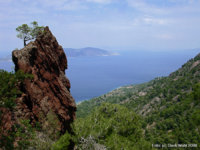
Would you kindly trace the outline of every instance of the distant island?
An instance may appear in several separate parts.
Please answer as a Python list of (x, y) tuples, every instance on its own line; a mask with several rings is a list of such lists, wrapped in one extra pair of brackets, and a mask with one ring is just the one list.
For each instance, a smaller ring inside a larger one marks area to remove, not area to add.
[[(116, 52), (112, 52), (98, 48), (91, 47), (88, 47), (84, 48), (77, 49), (71, 48), (64, 48), (64, 51), (68, 58), (69, 57), (74, 57), (89, 56), (109, 56), (118, 55), (120, 54)], [(12, 56), (10, 55), (4, 57), (0, 57), (0, 61), (5, 62), (12, 61)]]
[(66, 52), (67, 57), (73, 57), (88, 56), (106, 56), (119, 55), (118, 53), (110, 52), (109, 51), (97, 48), (90, 47), (86, 47), (86, 48), (75, 49), (71, 48), (64, 48), (65, 54)]

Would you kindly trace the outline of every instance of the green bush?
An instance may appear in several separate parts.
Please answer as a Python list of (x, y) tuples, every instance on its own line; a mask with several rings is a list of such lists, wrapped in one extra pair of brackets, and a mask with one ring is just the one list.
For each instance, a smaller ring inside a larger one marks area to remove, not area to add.
[(68, 150), (69, 144), (70, 146), (70, 141), (72, 140), (71, 135), (67, 132), (62, 136), (60, 137), (58, 141), (53, 144), (51, 150)]
[(17, 97), (17, 96), (21, 94), (20, 90), (17, 87), (17, 86), (21, 80), (22, 81), (26, 78), (32, 78), (32, 75), (26, 74), (21, 71), (20, 70), (15, 73), (11, 72), (3, 71), (5, 70), (0, 70), (0, 107), (5, 107), (11, 109), (15, 106), (15, 100)]
[[(6, 108), (12, 111), (16, 104), (15, 101), (17, 97), (21, 94), (21, 92), (18, 88), (19, 84), (26, 78), (32, 78), (32, 75), (30, 75), (26, 74), (21, 71), (17, 71), (16, 73), (4, 71), (5, 70), (0, 70), (0, 107)], [(15, 145), (15, 149), (25, 149), (30, 143), (28, 139), (30, 139), (33, 132), (32, 129), (31, 124), (30, 126), (29, 121), (24, 120), (19, 124), (15, 124), (13, 125), (11, 130), (6, 133), (9, 135), (2, 135), (1, 133), (0, 147), (7, 150), (7, 149), (10, 150), (14, 149), (14, 142), (17, 140), (17, 145), (16, 147)], [(0, 119), (2, 114), (2, 113), (0, 110)], [(0, 126), (1, 124), (1, 118), (0, 120)], [(20, 139), (21, 140), (18, 140), (16, 139)]]
[[(103, 145), (109, 149), (132, 149), (138, 145), (143, 138), (141, 125), (141, 121), (140, 117), (133, 112), (122, 106), (116, 104), (104, 103), (98, 108), (96, 108), (94, 112), (90, 115), (83, 119), (84, 118), (77, 119), (75, 122), (75, 130), (77, 137), (77, 147), (81, 149), (80, 147), (86, 147), (87, 144), (91, 144), (91, 140), (89, 141), (88, 139), (93, 139), (93, 144), (97, 146), (98, 144)], [(85, 144), (84, 146), (82, 141), (88, 141), (88, 143), (84, 143)]]

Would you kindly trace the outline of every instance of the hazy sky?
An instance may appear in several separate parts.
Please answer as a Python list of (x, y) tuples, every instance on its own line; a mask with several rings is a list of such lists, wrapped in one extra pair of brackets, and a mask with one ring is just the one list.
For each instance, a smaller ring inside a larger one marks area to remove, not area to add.
[(16, 37), (17, 32), (15, 31), (16, 27), (24, 23), (28, 24), (33, 21), (37, 21), (40, 25), (49, 26), (51, 30), (56, 37), (60, 45), (64, 47), (78, 48), (90, 46), (114, 50), (133, 50), (137, 49), (156, 50), (166, 50), (183, 49), (200, 48), (200, 0), (0, 0), (0, 52), (5, 51), (10, 51), (16, 48), (21, 48), (24, 42)]

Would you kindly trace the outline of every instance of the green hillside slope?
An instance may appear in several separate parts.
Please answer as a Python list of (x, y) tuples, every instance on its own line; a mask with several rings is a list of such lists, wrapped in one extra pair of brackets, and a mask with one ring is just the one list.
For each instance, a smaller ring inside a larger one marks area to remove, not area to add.
[(94, 107), (99, 106), (103, 102), (115, 103), (124, 105), (142, 115), (146, 115), (155, 110), (160, 109), (159, 106), (163, 105), (163, 106), (168, 104), (172, 102), (174, 103), (178, 102), (181, 97), (185, 97), (187, 93), (192, 92), (192, 87), (196, 84), (200, 82), (200, 53), (195, 58), (190, 60), (186, 63), (178, 70), (172, 73), (167, 77), (160, 77), (146, 83), (137, 85), (132, 85), (119, 88), (109, 93), (93, 99), (86, 101), (81, 102), (78, 106), (77, 117), (83, 117), (90, 113)]
[[(94, 109), (99, 107), (104, 102), (123, 105), (132, 112), (133, 111), (141, 117), (142, 128), (143, 132), (143, 140), (148, 143), (155, 144), (154, 146), (165, 146), (167, 150), (172, 147), (177, 148), (185, 145), (188, 149), (192, 149), (196, 147), (200, 147), (200, 53), (195, 58), (190, 60), (185, 64), (178, 70), (172, 73), (167, 77), (157, 78), (147, 83), (142, 84), (138, 85), (132, 85), (119, 88), (109, 93), (99, 97), (78, 104), (78, 108), (77, 117), (87, 120), (94, 114)], [(90, 128), (88, 125), (81, 128)], [(92, 132), (87, 134), (92, 136)], [(149, 147), (150, 150), (153, 147)], [(176, 145), (181, 144), (183, 145)]]

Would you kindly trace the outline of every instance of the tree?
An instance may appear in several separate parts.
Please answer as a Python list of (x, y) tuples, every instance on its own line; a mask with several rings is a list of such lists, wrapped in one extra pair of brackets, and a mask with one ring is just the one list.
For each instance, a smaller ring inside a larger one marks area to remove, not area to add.
[(20, 33), (16, 35), (18, 36), (17, 37), (21, 39), (23, 39), (24, 43), (24, 46), (26, 46), (26, 42), (30, 40), (32, 40), (36, 38), (37, 38), (37, 37), (39, 34), (40, 33), (43, 31), (44, 27), (42, 26), (38, 26), (38, 23), (35, 21), (34, 21), (30, 24), (32, 24), (32, 27), (30, 27), (26, 24), (22, 24), (22, 25), (17, 27), (16, 30), (16, 31)]
[[(102, 103), (100, 107), (96, 107), (92, 113), (84, 118), (79, 118), (75, 121), (74, 126), (75, 134), (76, 132), (75, 142), (77, 145), (78, 149), (85, 149), (89, 150), (92, 149), (92, 150), (98, 147), (102, 147), (103, 150), (104, 148), (103, 147), (109, 147), (109, 149), (143, 149), (134, 147), (137, 145), (144, 145), (143, 140), (143, 136), (141, 124), (141, 119), (137, 114), (132, 111), (128, 110), (126, 107), (116, 104), (106, 103)], [(142, 140), (142, 144), (140, 143)]]
[(40, 33), (41, 32), (43, 31), (44, 27), (42, 26), (38, 26), (38, 23), (35, 21), (34, 21), (31, 23), (33, 27), (30, 34), (31, 35), (33, 39), (37, 38), (37, 37)]
[(26, 46), (26, 41), (28, 41), (32, 39), (30, 34), (31, 28), (26, 24), (22, 24), (22, 25), (16, 28), (16, 32), (17, 31), (20, 33), (16, 35), (18, 36), (17, 37), (21, 39), (23, 39), (24, 43), (24, 46)]

